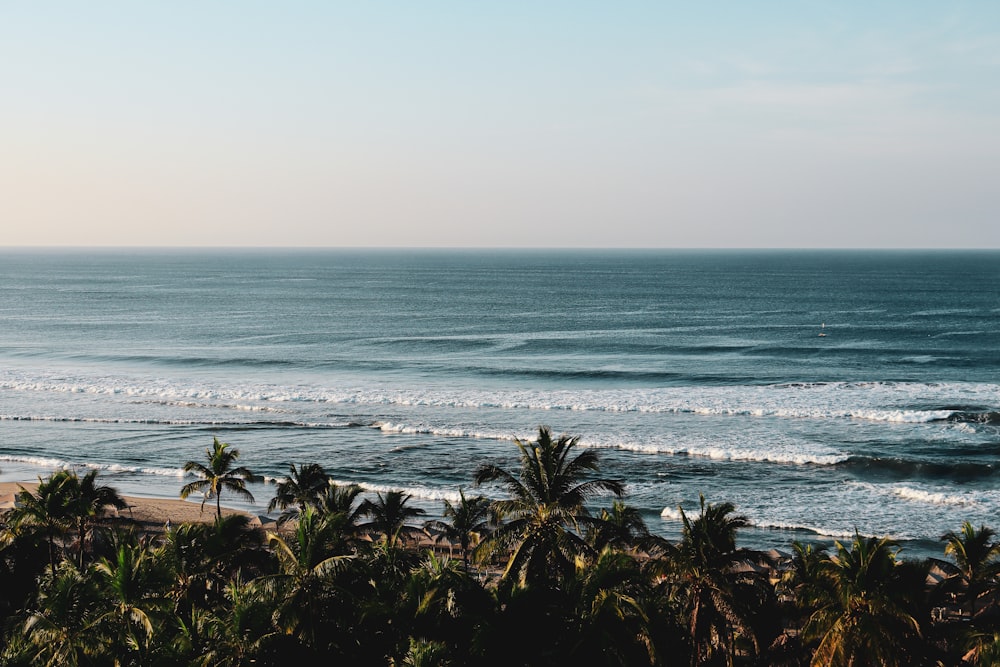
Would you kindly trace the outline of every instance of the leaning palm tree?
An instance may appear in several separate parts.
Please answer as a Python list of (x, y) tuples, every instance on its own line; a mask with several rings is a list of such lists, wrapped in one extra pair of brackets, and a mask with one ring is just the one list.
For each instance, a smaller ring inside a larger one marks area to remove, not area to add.
[(492, 515), (491, 510), (491, 502), (483, 496), (466, 497), (463, 488), (459, 487), (459, 502), (453, 503), (448, 500), (444, 501), (444, 521), (434, 520), (427, 523), (428, 527), (440, 530), (445, 537), (453, 543), (458, 542), (462, 552), (464, 570), (468, 573), (469, 569), (469, 557), (471, 549), (477, 545), (481, 539), (490, 529)]
[(510, 554), (502, 579), (509, 584), (515, 579), (523, 584), (532, 581), (543, 581), (550, 575), (568, 576), (574, 571), (576, 555), (593, 552), (581, 535), (581, 525), (594, 523), (583, 503), (590, 498), (607, 492), (622, 497), (625, 487), (619, 482), (608, 479), (587, 479), (588, 474), (599, 470), (598, 455), (594, 450), (586, 449), (572, 457), (579, 438), (564, 436), (554, 439), (548, 427), (540, 427), (536, 442), (514, 440), (520, 452), (520, 469), (515, 475), (494, 464), (484, 464), (475, 471), (476, 485), (497, 480), (510, 497), (493, 502), (493, 509), (508, 520), (480, 544), (480, 557), (509, 550)]
[(185, 472), (193, 472), (201, 478), (182, 487), (180, 496), (183, 500), (193, 493), (203, 493), (203, 499), (201, 505), (202, 511), (207, 500), (214, 498), (216, 502), (217, 517), (221, 519), (221, 493), (225, 489), (250, 502), (254, 502), (254, 497), (246, 488), (245, 483), (253, 479), (253, 474), (245, 467), (233, 467), (234, 462), (240, 457), (239, 449), (230, 449), (230, 444), (221, 442), (215, 437), (212, 449), (206, 449), (208, 466), (195, 461), (188, 461), (183, 468)]
[(274, 497), (269, 503), (267, 511), (272, 512), (278, 509), (285, 510), (294, 506), (298, 511), (302, 511), (308, 506), (314, 506), (317, 498), (330, 485), (330, 478), (322, 466), (316, 463), (301, 464), (298, 468), (293, 464), (289, 466), (289, 476), (278, 483)]

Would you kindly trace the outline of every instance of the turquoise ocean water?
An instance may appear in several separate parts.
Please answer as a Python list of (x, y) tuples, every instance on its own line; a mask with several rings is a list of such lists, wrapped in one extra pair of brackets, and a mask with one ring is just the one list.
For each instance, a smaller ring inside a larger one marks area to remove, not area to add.
[[(530, 437), (541, 423), (601, 450), (605, 474), (628, 483), (628, 502), (643, 511), (652, 530), (669, 536), (678, 533), (678, 506), (695, 510), (700, 492), (711, 502), (732, 501), (755, 525), (741, 539), (748, 546), (783, 546), (795, 539), (832, 539), (861, 533), (896, 536), (910, 554), (938, 552), (937, 537), (966, 520), (1000, 526), (1000, 252), (169, 251), (5, 251), (0, 258), (0, 480), (33, 479), (61, 466), (96, 467), (122, 492), (174, 498), (185, 479), (179, 468), (219, 437), (242, 450), (244, 464), (273, 481), (292, 463), (320, 462), (339, 481), (360, 483), (370, 491), (401, 488), (434, 514), (485, 459), (515, 464), (513, 437)], [(270, 481), (252, 485), (261, 513), (274, 488)]]

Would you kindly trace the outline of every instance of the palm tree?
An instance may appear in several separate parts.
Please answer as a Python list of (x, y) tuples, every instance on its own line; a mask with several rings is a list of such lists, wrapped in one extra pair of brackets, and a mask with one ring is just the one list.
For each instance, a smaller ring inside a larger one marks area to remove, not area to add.
[(252, 573), (264, 571), (268, 556), (263, 547), (263, 532), (251, 526), (249, 516), (242, 514), (232, 514), (217, 519), (212, 523), (182, 524), (166, 534), (160, 557), (170, 568), (174, 577), (172, 594), (178, 606), (206, 609), (221, 603), (221, 597), (226, 583), (242, 571)]
[(943, 536), (942, 540), (946, 541), (945, 554), (950, 555), (955, 559), (955, 564), (937, 561), (950, 576), (942, 582), (942, 588), (946, 591), (957, 595), (965, 601), (970, 618), (974, 619), (981, 608), (980, 601), (986, 605), (996, 601), (1000, 574), (1000, 542), (994, 541), (996, 532), (982, 525), (977, 531), (971, 523), (966, 521), (959, 532), (950, 532)]
[(483, 496), (468, 498), (464, 495), (464, 491), (460, 486), (459, 491), (459, 501), (453, 504), (449, 499), (444, 501), (445, 508), (443, 514), (445, 521), (436, 520), (428, 522), (427, 526), (441, 531), (450, 542), (457, 542), (461, 547), (464, 570), (468, 574), (470, 550), (478, 544), (482, 536), (490, 529), (491, 519), (491, 502)]
[(583, 505), (587, 499), (607, 492), (621, 497), (625, 488), (621, 483), (607, 479), (586, 479), (586, 474), (599, 470), (598, 455), (594, 450), (584, 450), (571, 458), (579, 438), (564, 436), (554, 439), (548, 427), (540, 427), (537, 442), (514, 440), (520, 452), (520, 471), (515, 475), (494, 464), (484, 464), (476, 470), (474, 478), (477, 485), (497, 480), (509, 495), (509, 499), (494, 501), (493, 507), (497, 514), (509, 520), (490, 535), (478, 548), (486, 555), (499, 550), (510, 550), (510, 556), (502, 579), (509, 584), (516, 577), (519, 582), (544, 581), (550, 573), (568, 577), (573, 571), (577, 554), (592, 551), (580, 535), (582, 525), (594, 522)]
[(102, 645), (93, 625), (102, 605), (102, 595), (93, 577), (76, 569), (70, 561), (64, 561), (56, 572), (48, 576), (41, 584), (37, 603), (20, 627), (21, 635), (25, 641), (23, 649), (33, 665), (74, 667), (93, 664), (93, 658), (102, 651)]
[(127, 664), (124, 659), (127, 654), (133, 664), (149, 664), (148, 653), (153, 647), (152, 638), (158, 626), (157, 620), (166, 607), (166, 598), (163, 594), (169, 581), (168, 575), (145, 541), (135, 541), (134, 536), (126, 533), (119, 535), (111, 558), (104, 558), (94, 567), (101, 583), (105, 600), (111, 608), (94, 624), (102, 633), (109, 645), (111, 654), (119, 664)]
[(215, 497), (218, 519), (222, 517), (220, 497), (223, 490), (228, 490), (252, 503), (255, 497), (246, 488), (245, 483), (253, 479), (253, 474), (246, 467), (232, 467), (241, 454), (237, 448), (229, 449), (230, 444), (221, 442), (215, 437), (212, 449), (206, 449), (208, 467), (196, 461), (188, 461), (183, 468), (185, 472), (193, 472), (201, 478), (182, 487), (180, 497), (185, 500), (192, 493), (203, 493), (202, 511), (206, 500)]
[(124, 509), (129, 506), (113, 487), (96, 484), (97, 470), (91, 470), (82, 478), (77, 479), (73, 489), (72, 508), (76, 516), (79, 539), (79, 558), (78, 565), (82, 570), (84, 563), (86, 539), (94, 524), (105, 508), (112, 507), (118, 510)]
[(362, 503), (360, 511), (362, 515), (370, 517), (371, 521), (361, 526), (384, 536), (383, 540), (389, 548), (396, 547), (402, 536), (418, 533), (420, 529), (406, 523), (427, 513), (424, 509), (406, 505), (413, 496), (397, 490), (390, 490), (384, 495), (380, 492), (376, 493), (377, 500), (366, 500)]
[(576, 570), (567, 587), (573, 604), (572, 617), (577, 623), (577, 634), (569, 651), (567, 664), (581, 664), (629, 666), (647, 664), (659, 664), (651, 634), (650, 621), (641, 602), (647, 591), (647, 579), (642, 574), (636, 561), (631, 555), (605, 547), (591, 564), (579, 558), (576, 563)]
[(662, 571), (670, 598), (679, 598), (692, 649), (691, 662), (693, 666), (720, 659), (732, 664), (737, 638), (748, 641), (753, 651), (759, 652), (761, 643), (756, 622), (776, 602), (768, 579), (752, 568), (743, 568), (740, 562), (761, 560), (759, 554), (736, 548), (736, 531), (750, 524), (746, 517), (736, 514), (732, 503), (706, 504), (704, 496), (700, 496), (700, 514), (693, 520), (680, 508), (683, 526), (681, 543), (675, 547), (663, 541), (652, 551), (659, 557), (652, 569)]
[(8, 520), (15, 533), (25, 529), (37, 531), (44, 535), (48, 543), (50, 571), (54, 578), (56, 570), (56, 540), (67, 532), (74, 523), (74, 510), (73, 503), (76, 478), (70, 471), (63, 470), (54, 473), (46, 480), (39, 479), (37, 490), (33, 493), (19, 486), (21, 490), (17, 495), (17, 506), (11, 511)]
[(272, 512), (278, 509), (285, 510), (294, 506), (298, 511), (302, 511), (308, 506), (314, 506), (318, 497), (330, 486), (330, 478), (322, 466), (316, 463), (300, 465), (297, 469), (294, 464), (289, 466), (289, 476), (278, 483), (274, 497), (269, 503), (267, 511)]
[(611, 547), (617, 549), (629, 550), (638, 546), (650, 535), (640, 512), (636, 508), (628, 506), (622, 500), (615, 500), (610, 510), (602, 508), (598, 523), (590, 527), (588, 538), (595, 550), (599, 552), (606, 547)]
[[(190, 644), (189, 652), (198, 658), (189, 664), (209, 667), (238, 666), (256, 664), (280, 664), (258, 659), (271, 645), (278, 643), (282, 635), (273, 625), (274, 601), (272, 591), (255, 580), (247, 582), (238, 575), (226, 584), (220, 594), (226, 602), (213, 611), (193, 611), (191, 622), (184, 627), (190, 637), (186, 643)], [(288, 660), (293, 657), (286, 654), (283, 659)]]
[(317, 641), (316, 624), (325, 616), (322, 605), (324, 588), (328, 578), (345, 567), (353, 557), (337, 554), (333, 548), (339, 536), (336, 526), (309, 506), (299, 515), (292, 542), (275, 533), (267, 533), (269, 546), (278, 560), (280, 574), (268, 578), (276, 587), (281, 600), (275, 614), (280, 626), (286, 633), (298, 636), (313, 647)]
[[(483, 634), (494, 624), (497, 608), (495, 596), (464, 570), (458, 567), (456, 562), (445, 557), (439, 558), (432, 552), (428, 552), (423, 562), (410, 573), (398, 615), (413, 622), (409, 632), (411, 640), (409, 661), (403, 664), (449, 664), (462, 665), (483, 663), (482, 657), (475, 654), (478, 649), (483, 649)], [(438, 647), (431, 656), (425, 650), (432, 646)], [(422, 661), (413, 662), (418, 655), (423, 655)]]
[(892, 665), (914, 664), (916, 656), (911, 655), (912, 640), (920, 635), (920, 625), (911, 610), (913, 587), (896, 555), (895, 543), (885, 538), (864, 538), (856, 534), (850, 549), (836, 542), (837, 554), (822, 563), (823, 572), (828, 581), (827, 586), (818, 588), (817, 608), (810, 617), (803, 630), (806, 639), (818, 639), (819, 643), (813, 655), (812, 666), (854, 665)]
[(360, 521), (366, 509), (363, 503), (356, 503), (363, 490), (358, 484), (341, 485), (331, 482), (316, 498), (315, 510), (324, 517), (338, 535), (336, 544), (333, 548), (339, 553), (345, 553), (361, 531)]

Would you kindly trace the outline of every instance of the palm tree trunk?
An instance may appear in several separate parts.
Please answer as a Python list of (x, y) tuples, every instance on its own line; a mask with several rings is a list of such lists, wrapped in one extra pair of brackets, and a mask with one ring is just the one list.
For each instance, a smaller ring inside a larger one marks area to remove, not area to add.
[(79, 540), (79, 552), (78, 557), (79, 567), (82, 571), (84, 564), (85, 541), (86, 529), (85, 520), (81, 518), (78, 524)]
[(701, 647), (698, 635), (698, 616), (700, 612), (700, 597), (696, 591), (695, 597), (695, 601), (691, 616), (690, 625), (690, 633), (694, 650), (691, 663), (692, 667), (697, 667), (701, 661)]
[(217, 519), (221, 520), (221, 494), (217, 492), (216, 495), (217, 515)]
[(55, 577), (56, 570), (55, 547), (55, 531), (51, 526), (48, 531), (48, 540), (49, 552), (50, 570), (53, 577)]

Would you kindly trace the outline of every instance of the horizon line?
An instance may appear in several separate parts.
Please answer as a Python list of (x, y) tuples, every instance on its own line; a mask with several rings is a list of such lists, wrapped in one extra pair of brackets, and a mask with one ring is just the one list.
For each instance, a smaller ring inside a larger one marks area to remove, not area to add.
[(929, 252), (976, 251), (987, 252), (1000, 250), (1000, 246), (911, 246), (907, 247), (891, 246), (841, 247), (811, 246), (727, 246), (722, 247), (702, 246), (477, 246), (473, 245), (461, 246), (347, 245), (209, 245), (58, 245), (0, 244), (0, 251), (136, 251), (327, 251), (331, 250), (344, 251), (526, 251), (643, 251), (746, 252), (756, 251), (769, 252), (821, 252), (825, 251), (840, 252), (848, 251), (867, 252)]

